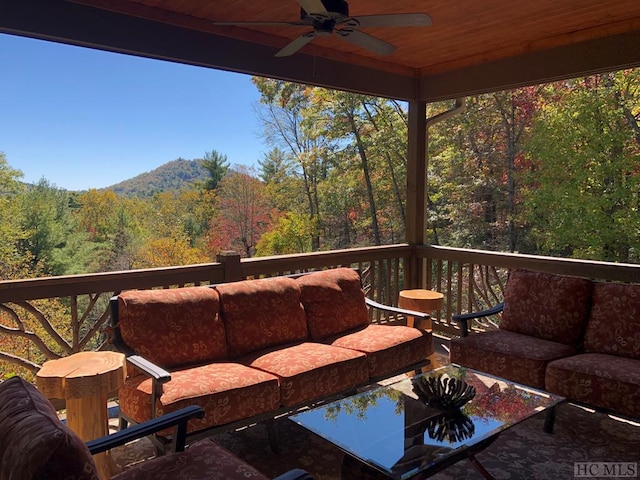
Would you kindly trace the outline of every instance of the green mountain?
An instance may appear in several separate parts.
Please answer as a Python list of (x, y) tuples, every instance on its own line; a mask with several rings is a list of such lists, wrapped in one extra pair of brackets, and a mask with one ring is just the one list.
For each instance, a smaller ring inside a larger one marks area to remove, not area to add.
[(181, 158), (166, 163), (155, 169), (106, 188), (104, 190), (111, 190), (120, 196), (137, 197), (149, 197), (159, 192), (178, 191), (197, 182), (206, 180), (209, 176), (208, 172), (202, 165), (200, 160), (187, 160)]

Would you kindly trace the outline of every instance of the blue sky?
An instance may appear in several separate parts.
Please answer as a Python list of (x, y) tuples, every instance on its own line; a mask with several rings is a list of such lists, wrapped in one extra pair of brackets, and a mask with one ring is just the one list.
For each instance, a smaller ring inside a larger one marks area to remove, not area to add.
[(179, 157), (187, 159), (202, 158), (207, 151), (215, 150), (227, 156), (230, 164), (254, 165), (269, 149), (260, 137), (261, 127), (254, 109), (260, 97), (249, 76), (136, 57), (0, 34), (0, 152), (4, 152), (10, 166), (23, 172), (23, 181), (34, 182), (44, 177), (57, 187), (75, 190), (105, 187), (148, 171)]

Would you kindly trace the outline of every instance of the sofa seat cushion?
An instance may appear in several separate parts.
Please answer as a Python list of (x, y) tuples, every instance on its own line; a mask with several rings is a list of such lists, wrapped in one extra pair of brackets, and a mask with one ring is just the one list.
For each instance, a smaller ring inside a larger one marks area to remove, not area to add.
[(301, 298), (308, 324), (310, 341), (323, 341), (328, 338), (369, 324), (369, 318), (359, 274), (351, 268), (337, 268), (301, 276), (297, 281), (301, 290)]
[(32, 385), (19, 377), (14, 377), (0, 383), (0, 466), (0, 478), (15, 480), (98, 480), (98, 474), (90, 452), (82, 441), (67, 427), (59, 421), (55, 410), (48, 400)]
[(121, 473), (112, 477), (112, 480), (169, 480), (186, 479), (231, 480), (249, 479), (258, 480), (267, 480), (267, 477), (212, 440), (208, 438), (191, 444), (186, 451), (156, 458), (152, 461), (140, 462), (128, 468)]
[(208, 287), (185, 287), (173, 289), (128, 291), (118, 295), (118, 326), (123, 339), (137, 354), (162, 367), (167, 369), (226, 358), (228, 354), (224, 326), (219, 316), (219, 299), (216, 291)]
[(593, 282), (587, 279), (516, 269), (510, 274), (504, 297), (504, 309), (500, 323), (500, 328), (514, 332), (568, 345), (577, 346), (583, 335), (589, 312)]
[(454, 363), (533, 387), (545, 389), (545, 371), (548, 363), (553, 360), (575, 354), (577, 349), (570, 346), (504, 330), (493, 330), (480, 333), (472, 334), (466, 337), (452, 339), (450, 343), (450, 361)]
[(637, 360), (605, 354), (587, 353), (556, 360), (550, 363), (547, 368), (546, 381), (546, 389), (569, 399), (612, 410), (618, 413), (640, 419), (640, 364)]
[(310, 342), (300, 344), (269, 351), (242, 359), (247, 365), (270, 373), (280, 378), (280, 398), (283, 406), (291, 407), (341, 392), (353, 387), (366, 384), (368, 380), (368, 368), (365, 354), (357, 351)]
[[(277, 409), (280, 403), (280, 396), (277, 376), (236, 363), (219, 362), (171, 372), (171, 381), (164, 384), (162, 393), (156, 406), (156, 416), (160, 416), (191, 405), (197, 405), (203, 408), (205, 413), (204, 418), (191, 420), (188, 425), (188, 432), (196, 431), (210, 426), (221, 425), (237, 420)], [(138, 423), (151, 418), (151, 404), (152, 380), (143, 374), (127, 379), (119, 393), (120, 409)], [(161, 433), (166, 434), (171, 433), (167, 431)]]
[(422, 331), (411, 327), (372, 324), (334, 339), (329, 344), (366, 353), (369, 377), (373, 378), (382, 377), (396, 373), (404, 367), (423, 361), (434, 352), (433, 342), (431, 332)]
[(229, 353), (232, 358), (274, 346), (303, 341), (308, 338), (307, 322), (300, 301), (300, 289), (294, 279), (282, 277), (234, 282), (218, 285), (214, 288), (220, 293), (221, 313), (226, 328)]
[(592, 353), (603, 353), (640, 360), (640, 284), (595, 283), (593, 294), (593, 303), (584, 338), (584, 351)]

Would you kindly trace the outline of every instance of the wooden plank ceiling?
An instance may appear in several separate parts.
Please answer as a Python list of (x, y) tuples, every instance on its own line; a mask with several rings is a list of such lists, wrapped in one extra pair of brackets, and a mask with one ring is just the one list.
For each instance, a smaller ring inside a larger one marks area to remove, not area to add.
[(294, 0), (64, 0), (3, 0), (0, 10), (0, 31), (154, 57), (404, 99), (436, 100), (596, 72), (640, 65), (640, 1), (636, 0), (455, 0), (349, 0), (350, 16), (404, 13), (427, 13), (434, 23), (427, 27), (401, 27), (369, 28), (361, 30), (398, 47), (391, 55), (381, 56), (334, 35), (317, 37), (291, 57), (277, 58), (273, 54), (310, 28), (295, 26), (218, 26), (213, 22), (296, 22), (300, 20), (300, 5)]

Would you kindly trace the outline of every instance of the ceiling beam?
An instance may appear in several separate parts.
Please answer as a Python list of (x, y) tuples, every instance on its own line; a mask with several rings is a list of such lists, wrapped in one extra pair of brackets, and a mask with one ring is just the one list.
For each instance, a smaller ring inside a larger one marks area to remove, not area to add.
[(1, 0), (0, 5), (0, 32), (170, 61), (321, 86), (377, 96), (407, 100), (417, 96), (417, 77), (381, 71), (344, 62), (301, 54), (283, 58), (274, 58), (276, 48), (239, 40), (210, 33), (125, 15), (61, 0)]
[(577, 77), (609, 71), (613, 71), (640, 66), (640, 30), (527, 54), (466, 68), (452, 72), (422, 76), (420, 80), (420, 99), (429, 102), (468, 96)]

